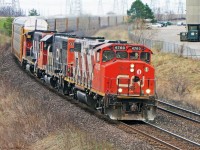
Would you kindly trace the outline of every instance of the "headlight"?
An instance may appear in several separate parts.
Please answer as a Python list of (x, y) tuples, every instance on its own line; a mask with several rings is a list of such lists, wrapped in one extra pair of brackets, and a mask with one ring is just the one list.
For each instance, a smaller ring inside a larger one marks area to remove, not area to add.
[(131, 64), (130, 67), (133, 68), (134, 68), (134, 64)]
[(123, 89), (122, 91), (122, 88), (119, 88), (118, 91), (120, 93), (122, 93)]
[(130, 72), (134, 72), (134, 69), (132, 68), (131, 67)]
[(146, 92), (148, 94), (150, 94), (151, 90), (149, 89), (147, 89)]

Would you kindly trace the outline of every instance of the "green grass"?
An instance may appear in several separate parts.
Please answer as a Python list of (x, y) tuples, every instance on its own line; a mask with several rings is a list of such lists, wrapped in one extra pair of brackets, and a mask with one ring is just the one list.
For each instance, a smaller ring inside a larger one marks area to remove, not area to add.
[(4, 30), (3, 26), (6, 20), (6, 18), (0, 18), (0, 30)]

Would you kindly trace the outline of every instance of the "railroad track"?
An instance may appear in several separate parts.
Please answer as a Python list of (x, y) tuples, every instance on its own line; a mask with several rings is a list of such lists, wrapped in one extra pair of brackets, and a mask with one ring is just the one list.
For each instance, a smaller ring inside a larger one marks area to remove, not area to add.
[(168, 113), (170, 113), (174, 115), (178, 116), (191, 121), (193, 122), (200, 123), (200, 114), (199, 114), (195, 112), (190, 111), (174, 105), (158, 100), (157, 99), (158, 103), (158, 107), (157, 108)]
[(129, 125), (125, 123), (121, 122), (119, 126), (118, 124), (118, 128), (119, 128), (129, 133), (134, 134), (141, 140), (143, 141), (147, 141), (157, 149), (168, 150), (168, 149), (179, 150), (179, 148), (169, 143), (147, 133), (146, 132), (139, 129), (134, 125)]
[(140, 139), (143, 140), (147, 141), (151, 144), (156, 148), (161, 149), (174, 149), (178, 150), (187, 149), (198, 149), (200, 148), (200, 144), (187, 139), (176, 134), (170, 132), (154, 125), (145, 121), (144, 124), (132, 124), (134, 125), (127, 124), (122, 122), (120, 125), (122, 129), (127, 131), (127, 132), (135, 134), (139, 134), (138, 138), (142, 138)]

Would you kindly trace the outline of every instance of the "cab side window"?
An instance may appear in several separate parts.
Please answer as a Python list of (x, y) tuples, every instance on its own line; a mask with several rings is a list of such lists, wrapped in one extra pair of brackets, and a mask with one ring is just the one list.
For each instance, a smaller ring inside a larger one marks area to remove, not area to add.
[(150, 53), (146, 52), (141, 52), (140, 57), (141, 60), (146, 62), (149, 63), (150, 61)]

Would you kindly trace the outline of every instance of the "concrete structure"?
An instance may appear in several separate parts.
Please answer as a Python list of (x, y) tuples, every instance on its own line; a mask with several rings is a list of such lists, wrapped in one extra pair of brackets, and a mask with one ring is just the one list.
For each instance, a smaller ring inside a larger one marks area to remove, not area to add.
[(188, 32), (187, 35), (187, 40), (190, 41), (200, 41), (200, 13), (199, 15), (200, 9), (200, 1), (198, 0), (186, 0), (186, 20)]
[(186, 0), (186, 20), (188, 25), (200, 25), (200, 12), (199, 14), (200, 10), (200, 0)]

